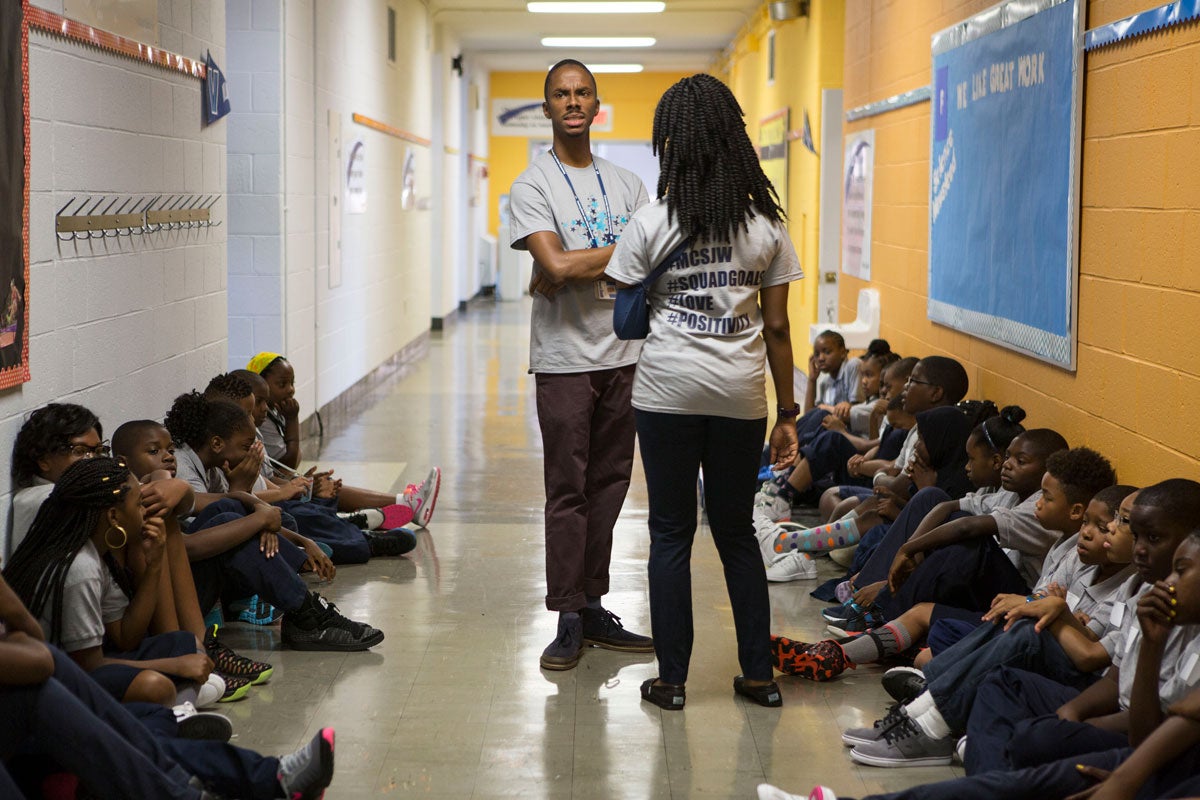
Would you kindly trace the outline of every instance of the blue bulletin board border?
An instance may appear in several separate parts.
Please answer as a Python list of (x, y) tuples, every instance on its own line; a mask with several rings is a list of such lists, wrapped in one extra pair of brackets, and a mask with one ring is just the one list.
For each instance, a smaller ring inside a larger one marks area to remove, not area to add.
[[(1066, 260), (1060, 266), (1065, 272), (1065, 295), (1062, 299), (1060, 330), (1051, 330), (966, 305), (951, 298), (934, 299), (935, 265), (934, 208), (937, 159), (931, 156), (929, 237), (930, 294), (926, 313), (930, 320), (1072, 371), (1076, 369), (1079, 230), (1079, 194), (1082, 118), (1083, 48), (1084, 24), (1079, 0), (1007, 0), (934, 35), (931, 42), (932, 62), (931, 74), (937, 76), (936, 58), (959, 47), (1017, 24), (1035, 15), (1066, 3), (1071, 6), (1073, 37), (1071, 65), (1070, 135), (1066, 217), (1061, 223), (1066, 226)], [(938, 125), (945, 125), (945, 117), (931, 112), (931, 145), (938, 141)]]

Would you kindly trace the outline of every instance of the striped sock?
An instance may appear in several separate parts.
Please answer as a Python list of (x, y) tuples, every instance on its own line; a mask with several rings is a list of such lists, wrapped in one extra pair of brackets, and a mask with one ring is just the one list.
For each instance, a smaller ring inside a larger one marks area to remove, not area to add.
[(900, 653), (908, 649), (912, 644), (911, 635), (901, 623), (895, 620), (881, 627), (867, 631), (862, 635), (848, 638), (839, 641), (847, 658), (855, 664), (875, 663), (886, 657)]

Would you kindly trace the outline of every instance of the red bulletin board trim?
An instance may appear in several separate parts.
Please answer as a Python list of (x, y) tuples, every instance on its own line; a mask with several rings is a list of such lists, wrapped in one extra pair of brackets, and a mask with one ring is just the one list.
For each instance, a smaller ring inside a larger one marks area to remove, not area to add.
[(29, 363), (29, 319), (30, 271), (29, 267), (30, 171), (31, 158), (28, 46), (30, 0), (22, 0), (21, 33), (21, 45), (22, 94), (24, 175), (22, 225), (24, 286), (21, 360), (20, 364), (0, 372), (0, 389), (6, 389), (28, 382), (31, 378)]
[(389, 125), (361, 114), (352, 113), (352, 121), (388, 135), (416, 144), (428, 147), (432, 144), (431, 140)]
[(206, 75), (206, 67), (204, 63), (145, 44), (62, 16), (44, 9), (29, 6), (28, 0), (23, 0), (25, 11), (24, 17), (28, 27), (151, 65), (177, 72), (202, 80)]

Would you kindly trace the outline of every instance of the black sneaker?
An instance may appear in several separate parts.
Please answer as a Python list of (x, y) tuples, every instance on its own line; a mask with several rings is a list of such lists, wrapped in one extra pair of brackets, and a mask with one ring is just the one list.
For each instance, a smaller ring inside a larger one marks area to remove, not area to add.
[(336, 515), (341, 519), (363, 530), (374, 530), (383, 526), (384, 520), (384, 515), (379, 509), (373, 508), (369, 508), (351, 512), (340, 512)]
[(334, 728), (322, 728), (311, 741), (292, 753), (280, 757), (277, 779), (286, 797), (290, 800), (319, 800), (324, 796), (325, 790), (332, 781), (334, 769)]
[(364, 531), (364, 536), (368, 539), (371, 557), (402, 555), (411, 551), (417, 546), (417, 540), (415, 534), (404, 527), (385, 531)]
[(570, 670), (578, 664), (583, 646), (583, 623), (579, 614), (566, 612), (560, 614), (557, 634), (555, 639), (544, 651), (540, 659), (540, 667), (549, 670)]
[(384, 640), (384, 633), (368, 625), (350, 620), (339, 613), (336, 606), (315, 593), (310, 593), (301, 608), (296, 611), (285, 614), (281, 628), (282, 642), (291, 649), (310, 651), (364, 651)]
[(590, 645), (617, 651), (640, 653), (654, 653), (654, 644), (652, 638), (636, 634), (624, 629), (619, 617), (606, 609), (594, 609), (585, 607), (582, 612), (583, 641)]
[(885, 672), (882, 681), (883, 688), (893, 699), (901, 703), (909, 703), (925, 691), (926, 681), (922, 671), (914, 667), (895, 667)]

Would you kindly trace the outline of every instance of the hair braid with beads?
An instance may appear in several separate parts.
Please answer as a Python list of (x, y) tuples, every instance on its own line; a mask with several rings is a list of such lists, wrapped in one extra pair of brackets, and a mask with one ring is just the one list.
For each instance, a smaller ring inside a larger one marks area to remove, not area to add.
[(41, 618), (49, 603), (51, 628), (48, 632), (50, 642), (58, 642), (61, 635), (64, 584), (77, 554), (95, 532), (100, 518), (105, 511), (123, 501), (129, 489), (127, 482), (130, 472), (122, 460), (100, 457), (80, 460), (67, 468), (38, 512), (30, 529), (4, 570), (4, 577), (34, 616)]
[(697, 74), (679, 81), (664, 94), (655, 110), (652, 145), (661, 165), (656, 195), (667, 200), (669, 219), (677, 219), (682, 230), (700, 240), (731, 240), (739, 230), (748, 231), (748, 219), (758, 213), (777, 223), (785, 218), (775, 189), (762, 170), (757, 153), (746, 132), (742, 109), (728, 88), (717, 79), (707, 74)]

